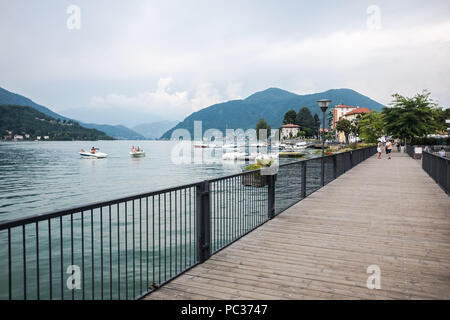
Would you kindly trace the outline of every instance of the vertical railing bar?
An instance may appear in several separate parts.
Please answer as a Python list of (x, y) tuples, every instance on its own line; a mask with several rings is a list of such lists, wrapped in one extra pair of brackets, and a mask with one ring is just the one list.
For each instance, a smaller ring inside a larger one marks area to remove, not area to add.
[(133, 298), (136, 297), (135, 290), (135, 200), (132, 200), (132, 242), (133, 240), (132, 251), (133, 262), (132, 266), (133, 270), (133, 275), (132, 277), (133, 281), (132, 290), (133, 294)]
[(64, 300), (64, 286), (63, 267), (63, 237), (62, 220), (62, 216), (60, 216), (60, 269), (61, 281), (60, 285), (61, 289), (61, 300)]
[(128, 287), (128, 216), (128, 209), (127, 211), (128, 204), (129, 203), (125, 202), (125, 288), (126, 292), (125, 299), (128, 300), (128, 294), (129, 296)]
[[(74, 241), (73, 224), (73, 214), (70, 215), (70, 219), (71, 237), (71, 264), (73, 267), (74, 263)], [(71, 295), (73, 301), (74, 299), (74, 291), (72, 287), (71, 291)]]
[(100, 237), (101, 257), (100, 255), (101, 263), (101, 300), (104, 300), (104, 279), (103, 260), (103, 211), (103, 207), (100, 207)]
[(191, 207), (192, 201), (192, 196), (191, 192), (192, 188), (191, 186), (189, 189), (189, 231), (190, 229), (189, 235), (190, 239), (189, 251), (190, 261), (190, 265), (192, 265), (192, 205)]
[(36, 270), (37, 294), (37, 300), (40, 300), (40, 279), (39, 260), (39, 227), (38, 222), (35, 223), (36, 233)]
[(156, 283), (155, 274), (155, 215), (154, 196), (152, 196), (152, 282), (155, 283)]
[(139, 198), (139, 224), (140, 224), (139, 228), (140, 228), (139, 232), (140, 232), (139, 238), (139, 242), (140, 260), (140, 290), (139, 294), (142, 294), (143, 283), (142, 280), (142, 198)]
[(11, 243), (11, 228), (8, 228), (8, 299), (11, 300), (12, 300), (12, 262)]
[(81, 211), (81, 242), (82, 249), (81, 247), (82, 252), (81, 256), (82, 260), (82, 299), (85, 300), (85, 264), (84, 260), (85, 256), (84, 251), (84, 211)]
[(111, 205), (109, 205), (109, 260), (110, 264), (109, 269), (109, 280), (110, 300), (112, 300), (112, 281), (113, 283), (112, 276), (112, 222), (111, 209)]
[(185, 187), (184, 192), (184, 201), (185, 207), (184, 211), (185, 221), (185, 249), (185, 269), (187, 266), (187, 190)]
[(146, 197), (146, 288), (150, 287), (149, 286), (149, 231), (148, 214), (149, 210), (148, 209), (148, 197)]
[(93, 209), (91, 209), (91, 249), (92, 269), (92, 273), (91, 277), (92, 281), (92, 300), (95, 300), (95, 268), (94, 263), (95, 265), (94, 256), (94, 228), (93, 219), (94, 221), (93, 214)]
[(159, 283), (161, 283), (161, 220), (161, 198), (159, 193), (158, 196), (158, 271)]
[(166, 211), (166, 193), (164, 193), (164, 280), (168, 279), (167, 278), (167, 227), (166, 220), (167, 222)]
[(52, 300), (53, 298), (52, 285), (52, 251), (51, 232), (51, 220), (49, 217), (48, 222), (48, 236), (49, 242), (48, 246), (49, 256), (49, 300)]
[(171, 279), (172, 275), (172, 192), (169, 192), (169, 276)]
[(174, 202), (175, 210), (175, 217), (174, 215), (175, 221), (174, 220), (175, 226), (175, 246), (174, 258), (175, 266), (174, 264), (175, 270), (175, 274), (177, 274), (177, 247), (178, 243), (177, 238), (177, 201), (177, 193), (176, 189), (174, 193), (175, 203)]
[(118, 261), (117, 267), (118, 265), (118, 273), (117, 277), (118, 289), (118, 300), (120, 300), (120, 268), (121, 264), (120, 255), (120, 213), (119, 215), (120, 209), (119, 204), (117, 204), (117, 241), (118, 247), (117, 251)]

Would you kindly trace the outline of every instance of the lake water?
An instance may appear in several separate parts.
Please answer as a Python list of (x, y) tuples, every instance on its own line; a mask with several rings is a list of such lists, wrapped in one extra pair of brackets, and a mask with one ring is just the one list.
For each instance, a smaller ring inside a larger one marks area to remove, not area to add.
[[(162, 195), (81, 212), (54, 219), (11, 229), (11, 234), (6, 230), (0, 231), (0, 300), (7, 299), (9, 268), (12, 275), (12, 299), (91, 299), (104, 299), (103, 288), (106, 296), (115, 299), (131, 298), (146, 290), (148, 284), (155, 283), (160, 284), (196, 262), (195, 187), (176, 192), (169, 192)], [(101, 141), (97, 142), (40, 142), (0, 143), (0, 221), (8, 220), (110, 200), (219, 177), (241, 172), (246, 162), (222, 161), (223, 149), (191, 149), (191, 156), (197, 154), (198, 163), (175, 164), (171, 155), (178, 142), (149, 141)], [(268, 189), (243, 186), (239, 177), (211, 183), (211, 248), (214, 252), (264, 222), (267, 217)], [(281, 169), (276, 182), (275, 209), (277, 213), (299, 200), (301, 180), (298, 176), (302, 169), (298, 163)], [(316, 189), (319, 183), (320, 162), (312, 161), (307, 163), (307, 194)], [(71, 290), (68, 285), (71, 266), (79, 266), (83, 284), (80, 290)], [(79, 156), (80, 149), (89, 150), (93, 145), (109, 155), (107, 159), (86, 159)], [(145, 158), (130, 158), (129, 151), (132, 145), (138, 145), (146, 151)], [(296, 160), (280, 159), (280, 164)], [(316, 157), (311, 151), (306, 158)]]
[[(178, 142), (164, 141), (115, 141), (81, 142), (16, 142), (0, 143), (0, 221), (8, 220), (87, 204), (157, 190), (163, 188), (190, 183), (240, 172), (245, 162), (221, 161), (222, 149), (198, 149), (196, 151), (212, 153), (216, 163), (174, 164), (171, 160), (171, 151)], [(81, 149), (89, 150), (93, 145), (109, 155), (107, 159), (81, 159), (78, 153)], [(146, 151), (146, 158), (131, 158), (129, 152), (132, 145), (139, 146)], [(312, 153), (308, 158), (313, 157)]]

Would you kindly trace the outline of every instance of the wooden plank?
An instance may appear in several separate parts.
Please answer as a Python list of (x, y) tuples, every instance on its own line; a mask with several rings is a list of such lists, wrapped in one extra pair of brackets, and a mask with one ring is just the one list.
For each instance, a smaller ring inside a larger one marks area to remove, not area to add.
[[(392, 160), (377, 160), (375, 156), (367, 160), (264, 225), (212, 257), (203, 264), (195, 267), (146, 297), (146, 299), (353, 299), (450, 299), (450, 199), (421, 168), (418, 162), (402, 154), (394, 153)], [(373, 263), (381, 267), (381, 290), (369, 290), (366, 286), (366, 268)]]

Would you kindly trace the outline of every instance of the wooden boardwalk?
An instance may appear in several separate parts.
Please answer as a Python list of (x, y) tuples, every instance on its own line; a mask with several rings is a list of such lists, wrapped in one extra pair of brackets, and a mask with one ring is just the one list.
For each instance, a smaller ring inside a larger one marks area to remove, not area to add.
[[(392, 160), (370, 158), (266, 224), (212, 257), (207, 262), (192, 269), (146, 297), (148, 299), (450, 299), (450, 198), (440, 188), (420, 167), (420, 162), (395, 152)], [(366, 285), (368, 275), (366, 271), (369, 265), (378, 265), (381, 270), (381, 290), (369, 290)]]

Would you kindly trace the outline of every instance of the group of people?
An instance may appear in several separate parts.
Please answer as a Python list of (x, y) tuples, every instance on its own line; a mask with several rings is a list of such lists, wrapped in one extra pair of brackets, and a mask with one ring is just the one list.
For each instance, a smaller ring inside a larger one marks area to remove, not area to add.
[[(95, 147), (92, 147), (91, 150), (91, 154), (95, 154), (96, 152), (96, 151)], [(81, 149), (80, 152), (83, 153), (86, 151), (83, 149)]]
[[(389, 139), (384, 143), (381, 142), (383, 141), (379, 141), (377, 147), (378, 159), (381, 159), (382, 149), (382, 148), (384, 144), (385, 152), (388, 157), (387, 159), (389, 160), (391, 159), (392, 149), (392, 143)], [(399, 151), (400, 148), (400, 145), (398, 141), (397, 143), (397, 147)]]
[(142, 151), (140, 147), (138, 146), (137, 148), (133, 145), (131, 149), (132, 154), (133, 153)]

